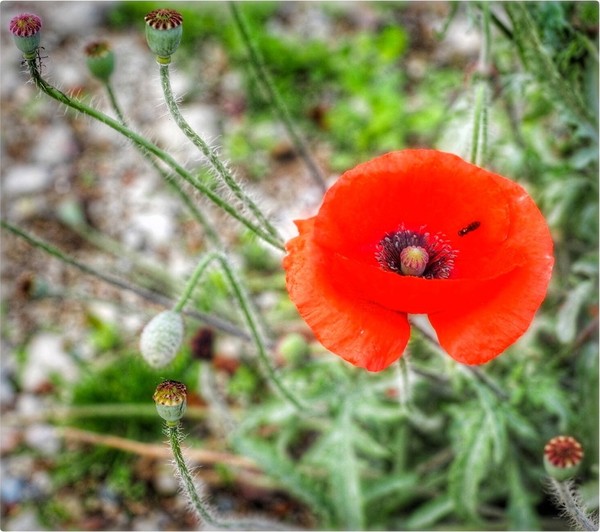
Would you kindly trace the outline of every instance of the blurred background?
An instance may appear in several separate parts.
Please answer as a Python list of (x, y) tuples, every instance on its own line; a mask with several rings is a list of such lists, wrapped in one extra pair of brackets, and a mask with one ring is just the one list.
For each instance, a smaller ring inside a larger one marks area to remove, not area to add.
[[(442, 358), (418, 335), (410, 343), (412, 413), (399, 411), (395, 373), (366, 374), (323, 352), (297, 315), (285, 291), (281, 257), (190, 192), (228, 244), (271, 334), (273, 360), (298, 390), (334, 403), (345, 390), (360, 390), (352, 452), (359, 464), (364, 512), (354, 523), (365, 529), (569, 529), (543, 488), (542, 451), (545, 440), (562, 432), (577, 437), (587, 453), (578, 481), (589, 509), (598, 508), (598, 7), (597, 2), (541, 2), (514, 5), (530, 14), (541, 49), (513, 23), (520, 12), (492, 3), (492, 67), (485, 77), (490, 92), (488, 153), (485, 166), (526, 186), (546, 216), (555, 240), (556, 267), (549, 294), (528, 334), (504, 355), (483, 368), (503, 393), (497, 394), (467, 379), (454, 362)], [(335, 423), (302, 424), (269, 395), (248, 342), (189, 318), (185, 346), (169, 369), (152, 371), (141, 359), (137, 346), (140, 330), (164, 305), (85, 274), (2, 230), (1, 414), (1, 488), (2, 530), (189, 530), (197, 526), (175, 482), (151, 396), (163, 377), (185, 381), (190, 393), (185, 429), (192, 460), (218, 511), (257, 511), (303, 528), (349, 527), (333, 494), (336, 480)], [(1, 2), (1, 216), (100, 271), (174, 300), (207, 244), (205, 231), (130, 143), (105, 126), (67, 110), (34, 89), (7, 27), (11, 17), (27, 11), (42, 17), (42, 75), (56, 86), (113, 116), (104, 87), (86, 70), (84, 47), (94, 40), (108, 40), (117, 58), (111, 84), (130, 124), (198, 173), (207, 186), (218, 187), (199, 154), (172, 123), (162, 99), (157, 65), (144, 40), (144, 14), (163, 5), (155, 2)], [(388, 151), (412, 147), (438, 148), (468, 157), (472, 131), (474, 86), (482, 43), (480, 3), (472, 2), (242, 2), (240, 6), (285, 103), (330, 185), (343, 170)], [(227, 5), (221, 2), (173, 2), (184, 18), (184, 39), (173, 60), (172, 80), (185, 117), (222, 155), (287, 239), (296, 233), (292, 221), (316, 213), (322, 197), (256, 81)], [(222, 276), (213, 270), (192, 303), (197, 310), (241, 323)], [(202, 380), (204, 371), (237, 419), (249, 421), (233, 445)], [(492, 435), (483, 441), (474, 437), (482, 426)], [(553, 66), (555, 79), (544, 65), (540, 49)], [(302, 474), (315, 485), (315, 492), (304, 487)], [(283, 473), (291, 463), (298, 475)]]

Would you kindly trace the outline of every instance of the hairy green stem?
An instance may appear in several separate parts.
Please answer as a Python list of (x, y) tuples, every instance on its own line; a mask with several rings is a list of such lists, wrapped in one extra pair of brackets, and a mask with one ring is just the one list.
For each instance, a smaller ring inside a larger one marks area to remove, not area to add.
[(412, 404), (409, 374), (410, 370), (406, 358), (406, 354), (400, 358), (396, 367), (398, 386), (397, 385), (399, 396), (398, 398), (402, 411), (406, 413), (411, 410)]
[(119, 122), (99, 111), (84, 104), (78, 100), (70, 97), (45, 81), (40, 75), (35, 59), (27, 61), (32, 78), (39, 89), (46, 94), (59, 102), (99, 121), (117, 131), (136, 144), (159, 158), (185, 180), (210, 200), (261, 238), (279, 250), (284, 251), (284, 247), (280, 240), (275, 238), (271, 235), (239, 213), (236, 209), (209, 188), (198, 181), (169, 155), (147, 139), (131, 130)]
[(111, 106), (115, 112), (120, 122), (124, 125), (127, 125), (125, 120), (124, 115), (118, 103), (114, 92), (112, 86), (108, 80), (104, 84), (106, 91), (108, 95)]
[(198, 492), (197, 488), (181, 449), (181, 430), (179, 421), (166, 424), (166, 429), (168, 440), (174, 459), (174, 463), (181, 480), (182, 486), (190, 501), (193, 508), (204, 524), (218, 530), (284, 530), (289, 528), (282, 524), (259, 519), (224, 519), (217, 515), (215, 511), (204, 501)]
[(275, 371), (268, 357), (266, 340), (263, 335), (258, 318), (251, 302), (242, 284), (238, 279), (226, 256), (221, 252), (215, 251), (207, 254), (203, 257), (189, 280), (185, 291), (174, 310), (182, 309), (202, 274), (212, 261), (217, 261), (224, 272), (234, 296), (238, 303), (250, 332), (251, 337), (257, 349), (261, 367), (266, 371), (267, 380), (274, 385), (277, 391), (299, 410), (305, 410), (306, 406), (286, 388)]
[(253, 40), (248, 27), (242, 15), (235, 2), (229, 2), (230, 9), (242, 39), (248, 51), (251, 64), (255, 72), (257, 78), (262, 84), (268, 96), (270, 101), (280, 120), (284, 124), (289, 136), (292, 141), (297, 152), (305, 163), (313, 179), (321, 189), (322, 191), (326, 191), (327, 187), (323, 174), (310, 154), (305, 142), (297, 131), (292, 118), (268, 72), (264, 61), (258, 48)]
[[(205, 229), (207, 238), (215, 245), (220, 246), (221, 244), (219, 236), (209, 221), (196, 206), (190, 197), (175, 178), (175, 174), (170, 174), (160, 167), (156, 161), (146, 149), (138, 144), (134, 145), (150, 165), (160, 174), (164, 181), (171, 187), (184, 203), (196, 221)], [(116, 114), (123, 125), (127, 127), (127, 123), (119, 105), (111, 85), (107, 82), (105, 86), (111, 105)]]
[(302, 411), (306, 409), (305, 405), (298, 399), (284, 386), (269, 360), (267, 352), (266, 342), (263, 336), (250, 300), (242, 285), (238, 280), (232, 268), (224, 255), (219, 254), (218, 259), (229, 281), (240, 306), (258, 351), (259, 358), (263, 366), (266, 371), (270, 382), (273, 383), (278, 391), (299, 410)]
[(170, 70), (168, 64), (160, 64), (160, 71), (161, 85), (167, 106), (175, 122), (180, 129), (197, 148), (202, 152), (214, 169), (216, 173), (233, 193), (242, 203), (256, 218), (259, 223), (275, 238), (281, 239), (276, 229), (263, 214), (261, 210), (242, 189), (233, 176), (222, 162), (215, 152), (209, 146), (193, 129), (181, 114), (175, 98), (173, 94), (170, 79)]
[[(101, 272), (87, 265), (80, 262), (64, 253), (54, 246), (40, 239), (29, 234), (5, 220), (0, 220), (0, 226), (26, 241), (31, 245), (40, 249), (60, 260), (65, 263), (74, 267), (86, 274), (91, 275), (107, 283), (126, 291), (132, 292), (148, 300), (158, 303), (165, 307), (171, 307), (172, 303), (170, 299), (161, 294), (143, 289)], [(196, 310), (189, 310), (184, 312), (184, 314), (202, 321), (215, 328), (231, 335), (245, 339), (250, 339), (249, 335), (233, 324), (221, 318), (214, 316), (208, 315)]]
[(192, 275), (189, 279), (183, 292), (179, 299), (173, 308), (174, 311), (180, 313), (183, 309), (190, 297), (194, 289), (200, 278), (208, 266), (215, 258), (215, 253), (209, 253), (204, 255), (198, 264)]
[(489, 103), (488, 90), (488, 79), (490, 67), (491, 55), (491, 43), (490, 10), (486, 1), (481, 4), (482, 16), (482, 42), (476, 79), (473, 90), (474, 96), (474, 103), (472, 137), (471, 141), (470, 162), (480, 166), (484, 164), (487, 155), (488, 127), (488, 111)]
[(504, 2), (503, 6), (512, 23), (513, 28), (512, 35), (524, 65), (530, 67), (537, 78), (549, 91), (551, 97), (565, 106), (583, 124), (587, 124), (589, 132), (598, 138), (598, 124), (596, 119), (579, 96), (578, 92), (561, 74), (552, 58), (544, 48), (538, 29), (525, 2)]
[(223, 528), (223, 524), (214, 519), (211, 511), (203, 501), (198, 493), (195, 484), (181, 450), (180, 441), (180, 426), (179, 422), (165, 424), (170, 445), (174, 458), (174, 462), (186, 493), (194, 509), (203, 521), (210, 526), (217, 528)]
[(572, 481), (559, 481), (551, 477), (549, 480), (552, 491), (561, 507), (569, 518), (581, 529), (587, 531), (594, 531), (598, 530), (598, 524), (592, 521), (582, 506), (580, 501), (574, 492), (575, 488)]

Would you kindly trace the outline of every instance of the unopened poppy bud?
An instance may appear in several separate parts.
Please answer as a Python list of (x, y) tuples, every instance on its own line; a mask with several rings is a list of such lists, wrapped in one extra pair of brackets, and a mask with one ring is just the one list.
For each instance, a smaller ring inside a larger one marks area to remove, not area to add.
[(105, 41), (96, 41), (89, 44), (85, 47), (85, 52), (87, 57), (86, 61), (88, 68), (92, 74), (101, 81), (107, 83), (114, 69), (115, 60), (114, 54), (109, 44)]
[(167, 380), (158, 385), (153, 395), (158, 414), (169, 424), (175, 424), (183, 415), (185, 411), (187, 403), (187, 391), (186, 386), (182, 383), (177, 381)]
[(551, 439), (544, 447), (544, 465), (547, 473), (556, 480), (563, 481), (574, 476), (577, 472), (584, 455), (583, 449), (580, 443), (572, 437), (568, 436), (558, 436)]
[(40, 44), (42, 23), (41, 19), (37, 15), (25, 13), (12, 18), (9, 24), (9, 29), (13, 36), (16, 46), (23, 52), (25, 59), (34, 59), (37, 53)]
[(143, 329), (140, 340), (140, 351), (145, 360), (153, 367), (158, 368), (165, 366), (172, 361), (180, 347), (183, 339), (184, 331), (184, 326), (182, 317), (180, 313), (169, 310), (160, 313), (153, 318)]
[(161, 64), (167, 64), (171, 61), (170, 57), (177, 49), (180, 43), (182, 35), (182, 28), (183, 16), (178, 12), (171, 9), (162, 8), (151, 12), (145, 16), (146, 28), (146, 37), (148, 45), (152, 52), (156, 54), (158, 63)]
[(419, 246), (408, 246), (401, 251), (400, 260), (401, 270), (402, 274), (412, 276), (421, 276), (426, 269), (429, 259), (429, 255), (425, 249)]

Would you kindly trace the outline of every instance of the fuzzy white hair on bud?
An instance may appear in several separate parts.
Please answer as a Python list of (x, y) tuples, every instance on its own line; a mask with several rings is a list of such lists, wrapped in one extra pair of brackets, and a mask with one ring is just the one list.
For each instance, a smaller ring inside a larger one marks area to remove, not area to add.
[(156, 368), (164, 367), (172, 361), (180, 348), (183, 339), (184, 331), (184, 326), (183, 319), (180, 313), (170, 310), (161, 312), (157, 315), (144, 327), (140, 339), (140, 350), (143, 357), (150, 365)]

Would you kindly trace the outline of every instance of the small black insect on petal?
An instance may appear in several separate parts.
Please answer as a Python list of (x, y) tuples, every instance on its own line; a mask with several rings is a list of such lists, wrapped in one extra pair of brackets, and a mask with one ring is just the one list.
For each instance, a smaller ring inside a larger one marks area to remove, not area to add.
[(477, 221), (473, 221), (463, 228), (458, 231), (458, 236), (462, 237), (471, 232), (479, 228), (481, 224), (481, 222)]

